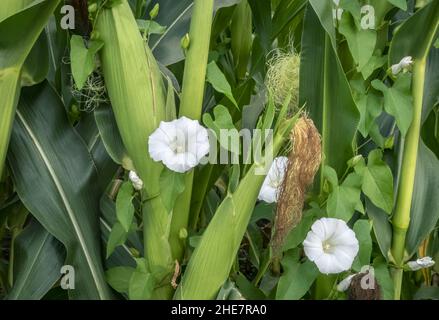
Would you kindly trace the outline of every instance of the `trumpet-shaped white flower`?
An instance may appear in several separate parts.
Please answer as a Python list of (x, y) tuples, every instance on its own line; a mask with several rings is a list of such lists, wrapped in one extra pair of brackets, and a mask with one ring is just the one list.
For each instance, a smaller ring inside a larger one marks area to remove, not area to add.
[(130, 171), (129, 174), (129, 179), (131, 182), (135, 190), (139, 191), (140, 190), (143, 188), (143, 182), (137, 174), (136, 172), (132, 171)]
[(397, 64), (392, 65), (391, 68), (392, 74), (395, 75), (399, 74), (402, 70), (406, 70), (413, 64), (413, 60), (411, 56), (407, 56), (403, 58), (402, 58), (400, 62)]
[(287, 167), (288, 161), (287, 157), (282, 156), (274, 159), (272, 164), (266, 177), (264, 181), (258, 197), (258, 199), (264, 201), (268, 203), (272, 203), (276, 202), (279, 194), (281, 185), (282, 185)]
[(188, 171), (198, 165), (201, 159), (209, 153), (209, 142), (207, 129), (201, 126), (197, 120), (192, 120), (182, 116), (181, 118), (168, 122), (161, 122), (159, 127), (150, 135), (148, 143), (150, 156), (155, 161), (160, 161), (171, 170), (176, 172), (183, 173)]
[(410, 270), (415, 271), (422, 269), (431, 267), (435, 265), (435, 261), (430, 257), (428, 256), (415, 260), (417, 261), (409, 261), (407, 264), (410, 269)]
[(351, 230), (343, 220), (331, 218), (322, 218), (313, 224), (303, 244), (306, 256), (317, 265), (320, 272), (326, 274), (336, 274), (350, 269), (355, 258), (359, 250), (359, 244), (354, 232)]

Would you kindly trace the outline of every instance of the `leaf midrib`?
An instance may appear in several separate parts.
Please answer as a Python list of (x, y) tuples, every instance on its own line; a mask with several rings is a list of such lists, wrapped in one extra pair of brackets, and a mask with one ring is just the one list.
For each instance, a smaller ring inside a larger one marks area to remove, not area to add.
[(44, 237), (44, 240), (43, 240), (34, 257), (32, 260), (30, 267), (26, 270), (25, 275), (23, 279), (20, 283), (16, 292), (16, 294), (8, 298), (13, 298), (17, 299), (20, 295), (21, 290), (23, 289), (24, 285), (27, 281), (26, 280), (29, 276), (31, 273), (32, 269), (33, 269), (40, 254), (49, 236), (49, 235), (48, 231)]
[(22, 123), (25, 129), (29, 135), (42, 159), (58, 191), (73, 227), (79, 241), (80, 246), (83, 252), (92, 275), (97, 291), (101, 300), (106, 298), (105, 291), (97, 279), (99, 278), (98, 273), (94, 266), (89, 252), (85, 244), (85, 240), (77, 220), (76, 220), (73, 209), (72, 209), (68, 200), (65, 192), (52, 167), (48, 158), (34, 133), (29, 125), (19, 110), (17, 110), (17, 117)]

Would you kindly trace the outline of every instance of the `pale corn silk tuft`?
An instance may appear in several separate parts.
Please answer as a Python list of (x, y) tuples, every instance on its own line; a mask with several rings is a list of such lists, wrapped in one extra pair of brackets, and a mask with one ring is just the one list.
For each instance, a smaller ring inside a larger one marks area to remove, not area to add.
[(299, 93), (300, 57), (297, 53), (291, 52), (284, 53), (282, 52), (277, 52), (268, 62), (268, 68), (265, 83), (273, 98), (276, 105), (283, 105), (287, 98), (291, 98), (289, 105), (291, 113), (295, 113), (298, 109), (299, 105)]

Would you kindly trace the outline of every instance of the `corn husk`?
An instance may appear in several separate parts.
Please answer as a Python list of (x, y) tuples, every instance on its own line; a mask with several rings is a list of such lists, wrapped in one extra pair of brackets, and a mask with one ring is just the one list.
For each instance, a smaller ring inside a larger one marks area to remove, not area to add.
[(159, 178), (163, 168), (161, 164), (153, 161), (149, 156), (147, 140), (150, 135), (159, 125), (160, 121), (165, 120), (165, 99), (164, 87), (158, 65), (149, 49), (146, 45), (140, 33), (135, 19), (127, 2), (123, 2), (110, 8), (104, 8), (98, 17), (97, 26), (97, 31), (104, 43), (100, 56), (103, 74), (108, 93), (122, 139), (129, 155), (133, 162), (135, 170), (144, 182), (144, 234), (145, 254), (150, 270), (156, 278), (157, 286), (161, 286), (153, 298), (168, 298), (172, 291), (170, 284), (174, 265), (168, 240), (170, 217), (161, 200)]

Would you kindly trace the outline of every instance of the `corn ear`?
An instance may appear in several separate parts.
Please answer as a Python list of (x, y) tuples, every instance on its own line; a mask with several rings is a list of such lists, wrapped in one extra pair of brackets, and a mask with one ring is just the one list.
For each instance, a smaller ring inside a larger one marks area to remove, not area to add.
[(104, 45), (100, 55), (104, 78), (118, 127), (124, 144), (138, 174), (145, 183), (144, 216), (143, 214), (145, 254), (150, 270), (155, 276), (157, 281), (170, 284), (161, 287), (155, 294), (153, 298), (167, 298), (171, 293), (170, 281), (165, 279), (172, 276), (173, 264), (168, 240), (170, 217), (161, 200), (159, 178), (163, 168), (161, 164), (155, 162), (150, 158), (147, 146), (148, 137), (159, 125), (160, 121), (165, 120), (165, 98), (164, 87), (158, 65), (149, 49), (144, 42), (140, 33), (135, 19), (127, 1), (122, 2), (110, 8), (104, 8), (98, 17), (96, 26)]
[[(190, 260), (183, 277), (174, 297), (176, 299), (214, 299), (219, 290), (227, 278), (234, 262), (241, 242), (246, 230), (261, 187), (265, 177), (264, 175), (257, 175), (256, 171), (262, 164), (254, 163), (241, 181), (233, 194), (229, 193), (218, 208), (210, 223), (205, 231)], [(274, 155), (278, 154), (286, 138), (285, 134), (277, 134), (272, 147)]]
[(231, 28), (231, 47), (238, 79), (244, 79), (246, 75), (249, 60), (253, 41), (252, 26), (252, 12), (247, 0), (243, 0), (237, 5), (232, 19)]

